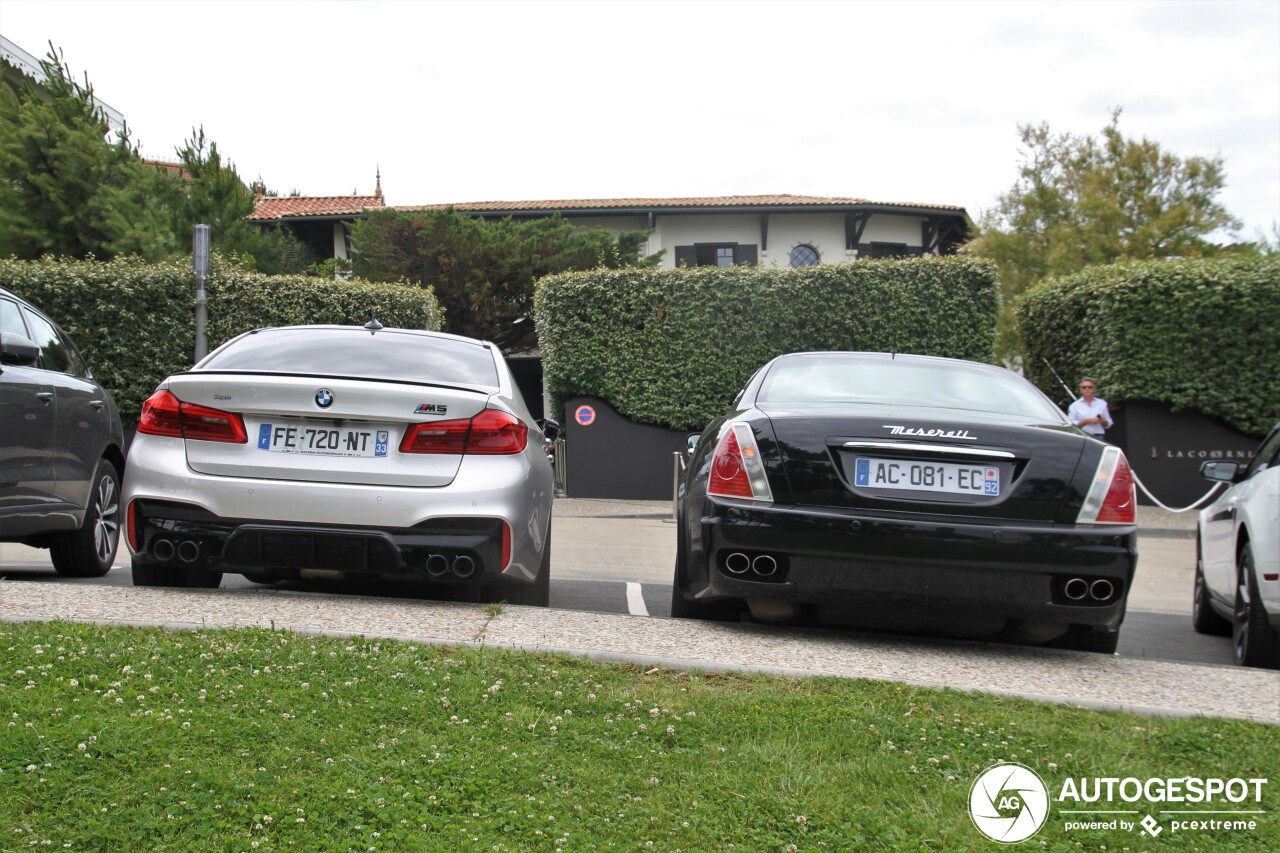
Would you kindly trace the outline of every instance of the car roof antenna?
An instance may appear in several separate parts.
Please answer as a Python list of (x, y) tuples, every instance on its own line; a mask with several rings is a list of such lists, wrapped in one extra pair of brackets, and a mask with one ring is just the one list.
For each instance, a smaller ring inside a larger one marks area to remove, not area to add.
[(371, 311), (370, 320), (362, 327), (367, 330), (372, 334), (376, 333), (384, 328), (383, 324), (378, 321), (375, 315)]

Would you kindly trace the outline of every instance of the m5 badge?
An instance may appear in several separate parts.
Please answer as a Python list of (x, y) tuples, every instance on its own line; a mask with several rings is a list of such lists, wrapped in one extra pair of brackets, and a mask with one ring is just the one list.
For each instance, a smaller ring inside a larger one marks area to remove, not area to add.
[(414, 414), (426, 414), (443, 415), (447, 414), (448, 406), (445, 404), (423, 403), (416, 408)]

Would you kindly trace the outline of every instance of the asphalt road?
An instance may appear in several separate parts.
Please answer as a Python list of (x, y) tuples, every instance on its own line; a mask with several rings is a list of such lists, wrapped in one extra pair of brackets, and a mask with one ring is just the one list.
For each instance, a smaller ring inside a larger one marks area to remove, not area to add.
[[(651, 512), (642, 516), (605, 517), (557, 516), (553, 542), (551, 608), (669, 618), (674, 545), (674, 526)], [(1194, 540), (1188, 531), (1160, 531), (1161, 535), (1139, 535), (1139, 564), (1118, 651), (1121, 657), (1190, 663), (1232, 665), (1231, 639), (1198, 635), (1190, 626), (1190, 603), (1194, 566)], [(0, 545), (0, 575), (12, 582), (132, 586), (127, 553), (104, 578), (70, 579), (58, 577), (49, 564), (47, 552), (11, 545)], [(283, 589), (320, 595), (361, 594), (359, 587), (338, 588), (320, 582), (258, 586), (237, 575), (225, 575), (222, 586), (229, 589)], [(393, 590), (389, 594), (429, 598), (418, 590)]]

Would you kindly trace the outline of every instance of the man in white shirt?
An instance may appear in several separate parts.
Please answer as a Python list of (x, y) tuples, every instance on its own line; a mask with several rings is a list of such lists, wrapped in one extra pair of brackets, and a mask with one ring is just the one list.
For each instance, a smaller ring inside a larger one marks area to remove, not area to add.
[(1082, 396), (1071, 404), (1068, 409), (1068, 417), (1082, 430), (1099, 439), (1103, 438), (1106, 429), (1113, 424), (1106, 401), (1095, 397), (1096, 381), (1088, 376), (1081, 380), (1080, 389)]

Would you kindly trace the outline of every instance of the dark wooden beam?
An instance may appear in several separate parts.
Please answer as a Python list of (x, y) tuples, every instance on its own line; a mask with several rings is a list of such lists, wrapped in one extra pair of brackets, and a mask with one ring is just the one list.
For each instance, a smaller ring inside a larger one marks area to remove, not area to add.
[(769, 213), (760, 214), (760, 249), (762, 253), (768, 250), (767, 239), (768, 241), (768, 235)]
[(854, 250), (861, 241), (862, 236), (870, 217), (870, 213), (852, 212), (845, 215), (846, 251)]

